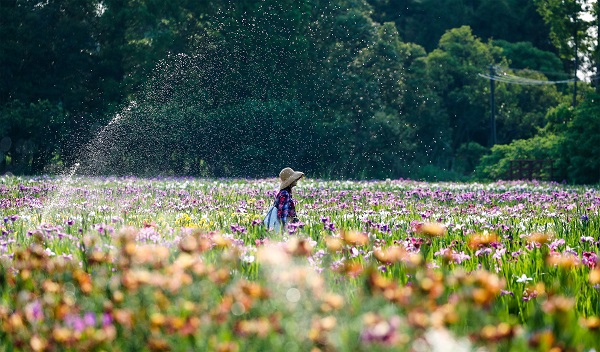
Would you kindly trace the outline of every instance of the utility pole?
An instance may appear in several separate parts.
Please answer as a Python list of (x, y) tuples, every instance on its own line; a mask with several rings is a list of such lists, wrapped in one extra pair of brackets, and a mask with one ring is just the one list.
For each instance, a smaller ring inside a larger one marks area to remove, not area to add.
[(496, 143), (496, 135), (495, 112), (495, 81), (494, 83), (495, 72), (493, 64), (490, 64), (489, 68), (490, 72), (490, 101), (491, 115), (490, 119), (491, 131), (491, 146), (493, 147)]

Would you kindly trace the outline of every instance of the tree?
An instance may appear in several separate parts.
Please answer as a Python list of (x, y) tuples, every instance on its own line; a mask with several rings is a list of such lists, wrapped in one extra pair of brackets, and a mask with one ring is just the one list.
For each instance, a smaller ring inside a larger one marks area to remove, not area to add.
[[(546, 22), (550, 27), (550, 37), (554, 45), (559, 49), (559, 53), (562, 58), (566, 60), (573, 60), (572, 71), (575, 76), (580, 68), (580, 56), (589, 56), (592, 45), (588, 30), (590, 26), (590, 22), (581, 16), (588, 11), (589, 0), (536, 0), (538, 10)], [(573, 96), (573, 106), (577, 104), (577, 82), (575, 82)]]
[(549, 27), (538, 12), (535, 4), (535, 0), (482, 0), (474, 3), (480, 3), (475, 7), (473, 19), (466, 24), (470, 25), (474, 34), (481, 38), (485, 41), (490, 40), (504, 40), (512, 42), (529, 42), (532, 46), (541, 50), (550, 51), (555, 51), (549, 40)]
[(465, 25), (471, 27), (474, 34), (484, 41), (502, 39), (514, 42), (525, 41), (531, 42), (535, 47), (544, 50), (553, 50), (554, 48), (548, 39), (549, 29), (538, 12), (533, 0), (475, 0), (451, 1), (429, 0), (368, 0), (374, 9), (372, 18), (379, 23), (388, 22), (395, 22), (402, 40), (424, 46), (428, 52), (435, 49), (441, 36), (447, 30)]
[(58, 157), (65, 152), (61, 148), (65, 144), (63, 139), (67, 136), (65, 129), (66, 112), (59, 106), (46, 100), (33, 103), (25, 103), (18, 101), (13, 101), (0, 109), (0, 134), (5, 145), (0, 152), (5, 154), (1, 156), (0, 165), (4, 171), (9, 171), (17, 174), (28, 173), (38, 174), (43, 172), (52, 159)]
[(405, 65), (406, 89), (404, 96), (402, 113), (412, 131), (412, 138), (403, 141), (411, 143), (414, 151), (412, 162), (423, 164), (430, 164), (443, 168), (449, 168), (452, 152), (452, 136), (448, 114), (439, 93), (436, 89), (437, 83), (430, 79), (427, 64), (427, 55), (423, 47), (410, 43), (402, 45)]
[(600, 160), (597, 155), (600, 155), (600, 105), (597, 103), (600, 96), (596, 94), (590, 94), (575, 111), (573, 120), (568, 123), (561, 148), (566, 160), (568, 178), (576, 183), (581, 183), (594, 184), (600, 182)]
[[(77, 144), (72, 142), (85, 138), (84, 128), (78, 129), (80, 125), (89, 125), (89, 121), (103, 113), (106, 102), (101, 82), (103, 78), (98, 69), (98, 47), (94, 36), (98, 21), (97, 0), (40, 1), (18, 0), (2, 1), (0, 16), (0, 108), (5, 125), (3, 138), (9, 138), (14, 141), (7, 153), (11, 159), (10, 164), (23, 173), (42, 172), (44, 166), (39, 163), (48, 162), (50, 153), (58, 153), (57, 159), (64, 158)], [(64, 136), (45, 138), (49, 121), (59, 117), (63, 126), (59, 129), (65, 134), (70, 133), (69, 139)], [(20, 145), (29, 145), (40, 151), (38, 155), (23, 152), (30, 147), (18, 149)], [(23, 132), (25, 125), (29, 130)], [(62, 145), (56, 146), (58, 140)]]
[[(541, 84), (533, 85), (496, 82), (495, 96), (496, 106), (496, 118), (497, 144), (507, 144), (514, 140), (531, 138), (539, 132), (547, 123), (546, 116), (547, 111), (566, 99), (557, 89), (556, 85), (548, 84)], [(495, 72), (499, 75), (506, 74), (542, 82), (548, 80), (541, 72), (526, 70), (517, 70), (505, 69), (501, 72)]]
[(23, 0), (2, 1), (0, 35), (1, 39), (0, 64), (4, 73), (0, 76), (0, 102), (4, 104), (15, 99), (27, 103), (45, 99), (55, 103), (62, 102), (64, 108), (69, 110), (85, 111), (95, 107), (93, 94), (97, 92), (94, 72), (96, 53), (96, 44), (93, 39), (94, 26), (96, 22), (95, 7), (97, 0), (48, 1), (44, 2)]
[(483, 43), (473, 35), (469, 27), (465, 26), (447, 31), (440, 40), (439, 47), (428, 55), (427, 62), (430, 80), (435, 83), (436, 91), (442, 99), (443, 105), (448, 114), (452, 133), (451, 146), (454, 151), (462, 144), (473, 141), (483, 145), (488, 144), (489, 126), (487, 82), (479, 78), (478, 74), (487, 68), (490, 63), (494, 62), (493, 53), (494, 48)]
[(501, 55), (506, 58), (511, 67), (517, 69), (527, 69), (541, 72), (552, 80), (564, 80), (568, 75), (564, 70), (563, 64), (555, 53), (538, 49), (530, 42), (509, 42), (505, 40), (493, 40), (492, 45), (502, 48)]
[(399, 40), (398, 33), (393, 23), (387, 23), (382, 26), (378, 26), (373, 34), (373, 43), (360, 50), (343, 74), (346, 82), (354, 93), (345, 100), (342, 109), (352, 109), (344, 124), (348, 124), (353, 132), (351, 151), (352, 157), (347, 161), (355, 168), (361, 166), (356, 170), (366, 176), (386, 177), (392, 175), (397, 159), (406, 160), (411, 149), (409, 141), (414, 140), (413, 131), (408, 125), (402, 113), (405, 88), (405, 63), (404, 44)]

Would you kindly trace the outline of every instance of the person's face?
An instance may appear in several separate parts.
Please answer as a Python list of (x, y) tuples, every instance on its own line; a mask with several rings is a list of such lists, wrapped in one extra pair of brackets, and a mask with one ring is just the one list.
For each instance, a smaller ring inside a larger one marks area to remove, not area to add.
[(295, 180), (295, 181), (291, 183), (290, 187), (292, 187), (292, 188), (296, 186), (297, 184), (297, 180)]

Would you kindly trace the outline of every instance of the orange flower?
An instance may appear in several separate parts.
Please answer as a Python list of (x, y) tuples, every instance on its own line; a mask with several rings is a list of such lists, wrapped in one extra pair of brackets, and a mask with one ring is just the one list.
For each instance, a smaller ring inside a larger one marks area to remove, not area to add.
[(402, 247), (398, 246), (391, 246), (386, 249), (376, 248), (374, 249), (373, 253), (376, 259), (382, 263), (389, 264), (396, 263), (408, 257), (406, 250)]
[(105, 263), (110, 261), (110, 256), (106, 253), (99, 251), (93, 251), (89, 256), (89, 263), (92, 264), (98, 264)]
[(163, 326), (166, 322), (167, 320), (166, 318), (163, 314), (159, 313), (152, 313), (150, 317), (150, 322), (152, 327), (159, 327)]
[(92, 284), (91, 276), (82, 270), (76, 270), (73, 275), (79, 285), (81, 290), (84, 294), (88, 294), (91, 293), (93, 287)]
[(167, 341), (161, 338), (153, 337), (151, 337), (148, 341), (147, 346), (150, 351), (170, 351), (171, 349)]
[(2, 323), (3, 330), (10, 332), (20, 331), (24, 326), (24, 322), (22, 317), (19, 313), (15, 313), (11, 315), (10, 315), (8, 319)]
[(534, 232), (527, 236), (527, 242), (530, 243), (536, 243), (541, 245), (546, 243), (550, 241), (550, 237), (549, 235), (544, 233)]
[(464, 278), (465, 283), (470, 284), (474, 283), (477, 285), (471, 292), (471, 297), (475, 303), (482, 305), (489, 305), (501, 291), (504, 288), (505, 282), (496, 275), (484, 270), (479, 270)]
[(328, 312), (332, 310), (338, 310), (342, 308), (344, 304), (344, 298), (340, 295), (332, 293), (328, 294), (326, 294), (323, 299), (323, 302), (321, 306), (321, 310), (324, 312)]
[(556, 255), (551, 255), (546, 258), (546, 264), (553, 266), (557, 266), (564, 269), (571, 269), (579, 265), (579, 260), (576, 256), (569, 254), (560, 254)]
[(575, 303), (575, 299), (573, 298), (562, 296), (554, 296), (546, 300), (542, 305), (542, 309), (545, 313), (550, 314), (558, 313), (559, 314), (563, 314), (569, 311), (574, 307)]
[(286, 244), (286, 251), (290, 254), (296, 256), (309, 256), (312, 252), (312, 244), (306, 239), (299, 239), (296, 237), (292, 237)]
[(113, 312), (113, 315), (116, 322), (125, 327), (130, 328), (133, 326), (133, 316), (132, 312), (126, 309), (118, 309)]
[(368, 282), (371, 288), (375, 290), (384, 290), (394, 285), (393, 281), (390, 279), (383, 276), (377, 272), (373, 270), (370, 274), (368, 280)]
[(30, 343), (30, 345), (33, 351), (45, 351), (48, 346), (47, 341), (40, 337), (36, 335), (35, 335), (31, 338)]
[(42, 284), (42, 288), (44, 292), (51, 293), (56, 293), (60, 292), (61, 288), (61, 286), (57, 283), (54, 282), (50, 280), (45, 280)]
[(529, 345), (535, 348), (539, 347), (548, 350), (553, 346), (556, 338), (552, 332), (548, 330), (539, 332), (533, 334), (529, 340)]
[(235, 352), (239, 351), (239, 346), (234, 342), (222, 342), (218, 344), (216, 350), (218, 352)]
[(334, 329), (337, 324), (336, 318), (332, 316), (326, 316), (328, 317), (319, 318), (315, 317), (311, 323), (311, 327), (308, 333), (309, 339), (318, 344), (327, 345), (327, 333)]
[(71, 337), (72, 335), (71, 330), (65, 327), (55, 327), (52, 333), (52, 336), (55, 341), (61, 343), (67, 342)]
[(164, 266), (171, 254), (168, 248), (164, 246), (146, 245), (141, 246), (137, 246), (133, 254), (132, 260), (134, 264), (150, 264), (154, 266), (154, 268), (159, 268)]
[(274, 330), (271, 324), (271, 321), (266, 317), (261, 317), (257, 319), (248, 320), (244, 320), (240, 321), (236, 324), (235, 329), (239, 334), (244, 335), (249, 335), (253, 334), (263, 338), (267, 336)]
[(491, 325), (487, 325), (483, 327), (480, 333), (480, 338), (484, 340), (491, 341), (497, 341), (503, 339), (508, 338), (514, 335), (514, 327), (506, 323), (501, 323), (497, 326)]
[(186, 270), (191, 267), (198, 261), (197, 258), (196, 258), (191, 255), (187, 253), (180, 253), (173, 263), (170, 268), (170, 270), (175, 271), (181, 271)]
[(180, 241), (178, 246), (181, 251), (185, 252), (193, 252), (198, 246), (198, 242), (193, 236), (189, 235), (185, 237)]
[(257, 252), (257, 261), (263, 264), (277, 266), (288, 264), (291, 260), (291, 256), (287, 252), (281, 248), (273, 245), (260, 246)]
[(593, 270), (590, 271), (589, 276), (589, 280), (592, 285), (600, 284), (600, 267), (598, 267)]
[(587, 328), (595, 331), (600, 330), (600, 317), (592, 316), (593, 317), (586, 318), (582, 318), (580, 321), (581, 325), (582, 325)]
[(418, 328), (425, 328), (428, 326), (430, 322), (429, 315), (425, 313), (425, 312), (418, 308), (408, 312), (408, 323), (412, 326)]
[(230, 247), (232, 244), (231, 240), (222, 236), (223, 235), (215, 235), (212, 239), (213, 242), (217, 247), (224, 248)]
[(325, 242), (328, 250), (333, 253), (339, 252), (342, 248), (343, 244), (342, 240), (339, 238), (333, 237), (329, 236), (331, 237), (326, 237)]
[(343, 272), (349, 276), (353, 277), (357, 277), (358, 276), (362, 273), (364, 269), (362, 265), (358, 262), (354, 261), (346, 261), (343, 267)]
[(424, 223), (416, 228), (417, 232), (418, 233), (423, 234), (430, 237), (440, 237), (446, 234), (447, 230), (445, 226), (439, 223)]
[(260, 284), (253, 282), (244, 281), (239, 284), (243, 293), (253, 298), (261, 298), (259, 299), (267, 298), (269, 295), (267, 291)]
[(342, 230), (341, 235), (343, 240), (346, 244), (359, 246), (363, 246), (368, 244), (369, 243), (369, 239), (367, 235), (367, 234), (353, 230), (349, 231)]
[(494, 242), (499, 242), (499, 240), (497, 234), (493, 233), (483, 232), (485, 233), (477, 234), (470, 236), (468, 242), (468, 246), (472, 249), (476, 249), (483, 245), (488, 245)]
[(185, 336), (194, 334), (197, 330), (200, 325), (200, 319), (197, 317), (189, 317), (185, 322), (183, 326), (184, 327), (178, 328), (176, 329), (180, 335), (181, 335)]

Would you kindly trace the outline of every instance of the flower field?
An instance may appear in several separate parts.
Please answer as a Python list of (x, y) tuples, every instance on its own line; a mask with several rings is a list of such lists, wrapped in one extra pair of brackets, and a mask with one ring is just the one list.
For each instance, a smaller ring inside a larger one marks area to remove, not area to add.
[(592, 351), (600, 348), (600, 191), (595, 188), (531, 182), (499, 182), (491, 184), (430, 183), (400, 180), (362, 182), (302, 180), (294, 191), (300, 223), (290, 225), (282, 235), (268, 232), (260, 223), (276, 192), (277, 180), (90, 178), (24, 178), (0, 177), (0, 267), (0, 352), (25, 350), (42, 351), (82, 350), (117, 351), (375, 351), (379, 350), (440, 351)]

